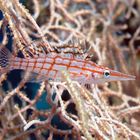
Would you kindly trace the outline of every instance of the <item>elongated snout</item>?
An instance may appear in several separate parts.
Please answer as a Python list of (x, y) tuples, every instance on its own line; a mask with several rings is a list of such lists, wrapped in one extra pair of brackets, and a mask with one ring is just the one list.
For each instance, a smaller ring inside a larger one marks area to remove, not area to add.
[(110, 75), (111, 81), (118, 81), (131, 80), (135, 80), (136, 78), (136, 76), (131, 75), (122, 73), (114, 70), (111, 70), (110, 73), (111, 77)]

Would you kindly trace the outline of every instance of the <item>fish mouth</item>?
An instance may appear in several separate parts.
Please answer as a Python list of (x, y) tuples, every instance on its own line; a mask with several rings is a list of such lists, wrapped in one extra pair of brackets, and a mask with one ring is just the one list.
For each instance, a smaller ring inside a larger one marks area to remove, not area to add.
[(122, 73), (120, 72), (115, 71), (111, 71), (113, 77), (111, 77), (115, 80), (123, 81), (128, 80), (135, 80), (136, 78), (136, 76)]
[(132, 75), (127, 75), (126, 79), (129, 80), (136, 80), (136, 76)]

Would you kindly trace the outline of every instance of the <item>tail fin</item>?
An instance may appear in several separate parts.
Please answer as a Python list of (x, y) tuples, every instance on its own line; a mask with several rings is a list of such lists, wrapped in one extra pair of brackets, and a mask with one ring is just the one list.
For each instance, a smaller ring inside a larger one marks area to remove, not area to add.
[(5, 73), (3, 72), (7, 72), (8, 69), (10, 64), (10, 60), (12, 56), (12, 55), (9, 50), (4, 47), (3, 47), (1, 48), (0, 49), (0, 74)]

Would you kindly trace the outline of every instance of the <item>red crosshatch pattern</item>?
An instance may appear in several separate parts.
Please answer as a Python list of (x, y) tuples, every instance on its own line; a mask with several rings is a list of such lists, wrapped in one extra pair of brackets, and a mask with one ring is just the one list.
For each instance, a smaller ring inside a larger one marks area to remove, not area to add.
[(89, 71), (90, 73), (93, 72), (93, 67), (97, 66), (97, 65), (91, 62), (83, 60), (68, 57), (64, 57), (59, 55), (55, 55), (49, 56), (51, 55), (43, 57), (26, 59), (14, 57), (13, 60), (13, 64), (11, 65), (11, 69), (21, 69), (26, 70), (40, 74), (46, 76), (46, 80), (47, 78), (51, 78), (54, 79), (61, 75), (61, 71), (64, 70), (68, 70), (70, 73), (71, 77), (80, 77), (81, 75), (85, 77), (86, 79), (88, 76)]

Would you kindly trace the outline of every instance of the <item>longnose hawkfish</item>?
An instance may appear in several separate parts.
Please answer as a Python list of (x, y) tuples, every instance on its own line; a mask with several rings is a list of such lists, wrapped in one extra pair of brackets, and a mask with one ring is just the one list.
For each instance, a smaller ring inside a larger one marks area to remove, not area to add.
[(33, 58), (21, 58), (14, 56), (5, 48), (1, 48), (0, 51), (0, 72), (1, 74), (8, 71), (16, 69), (24, 70), (29, 72), (33, 72), (39, 75), (41, 81), (41, 77), (42, 79), (42, 80), (51, 78), (51, 79), (55, 80), (57, 79), (62, 80), (62, 71), (68, 71), (72, 80), (87, 84), (99, 84), (105, 82), (115, 81), (130, 80), (135, 80), (135, 76), (124, 74), (120, 72), (113, 70), (110, 69), (106, 67), (100, 66), (91, 61), (83, 60), (79, 58), (70, 57), (64, 56), (62, 56), (58, 54), (52, 54), (50, 53), (43, 56), (41, 56)]

